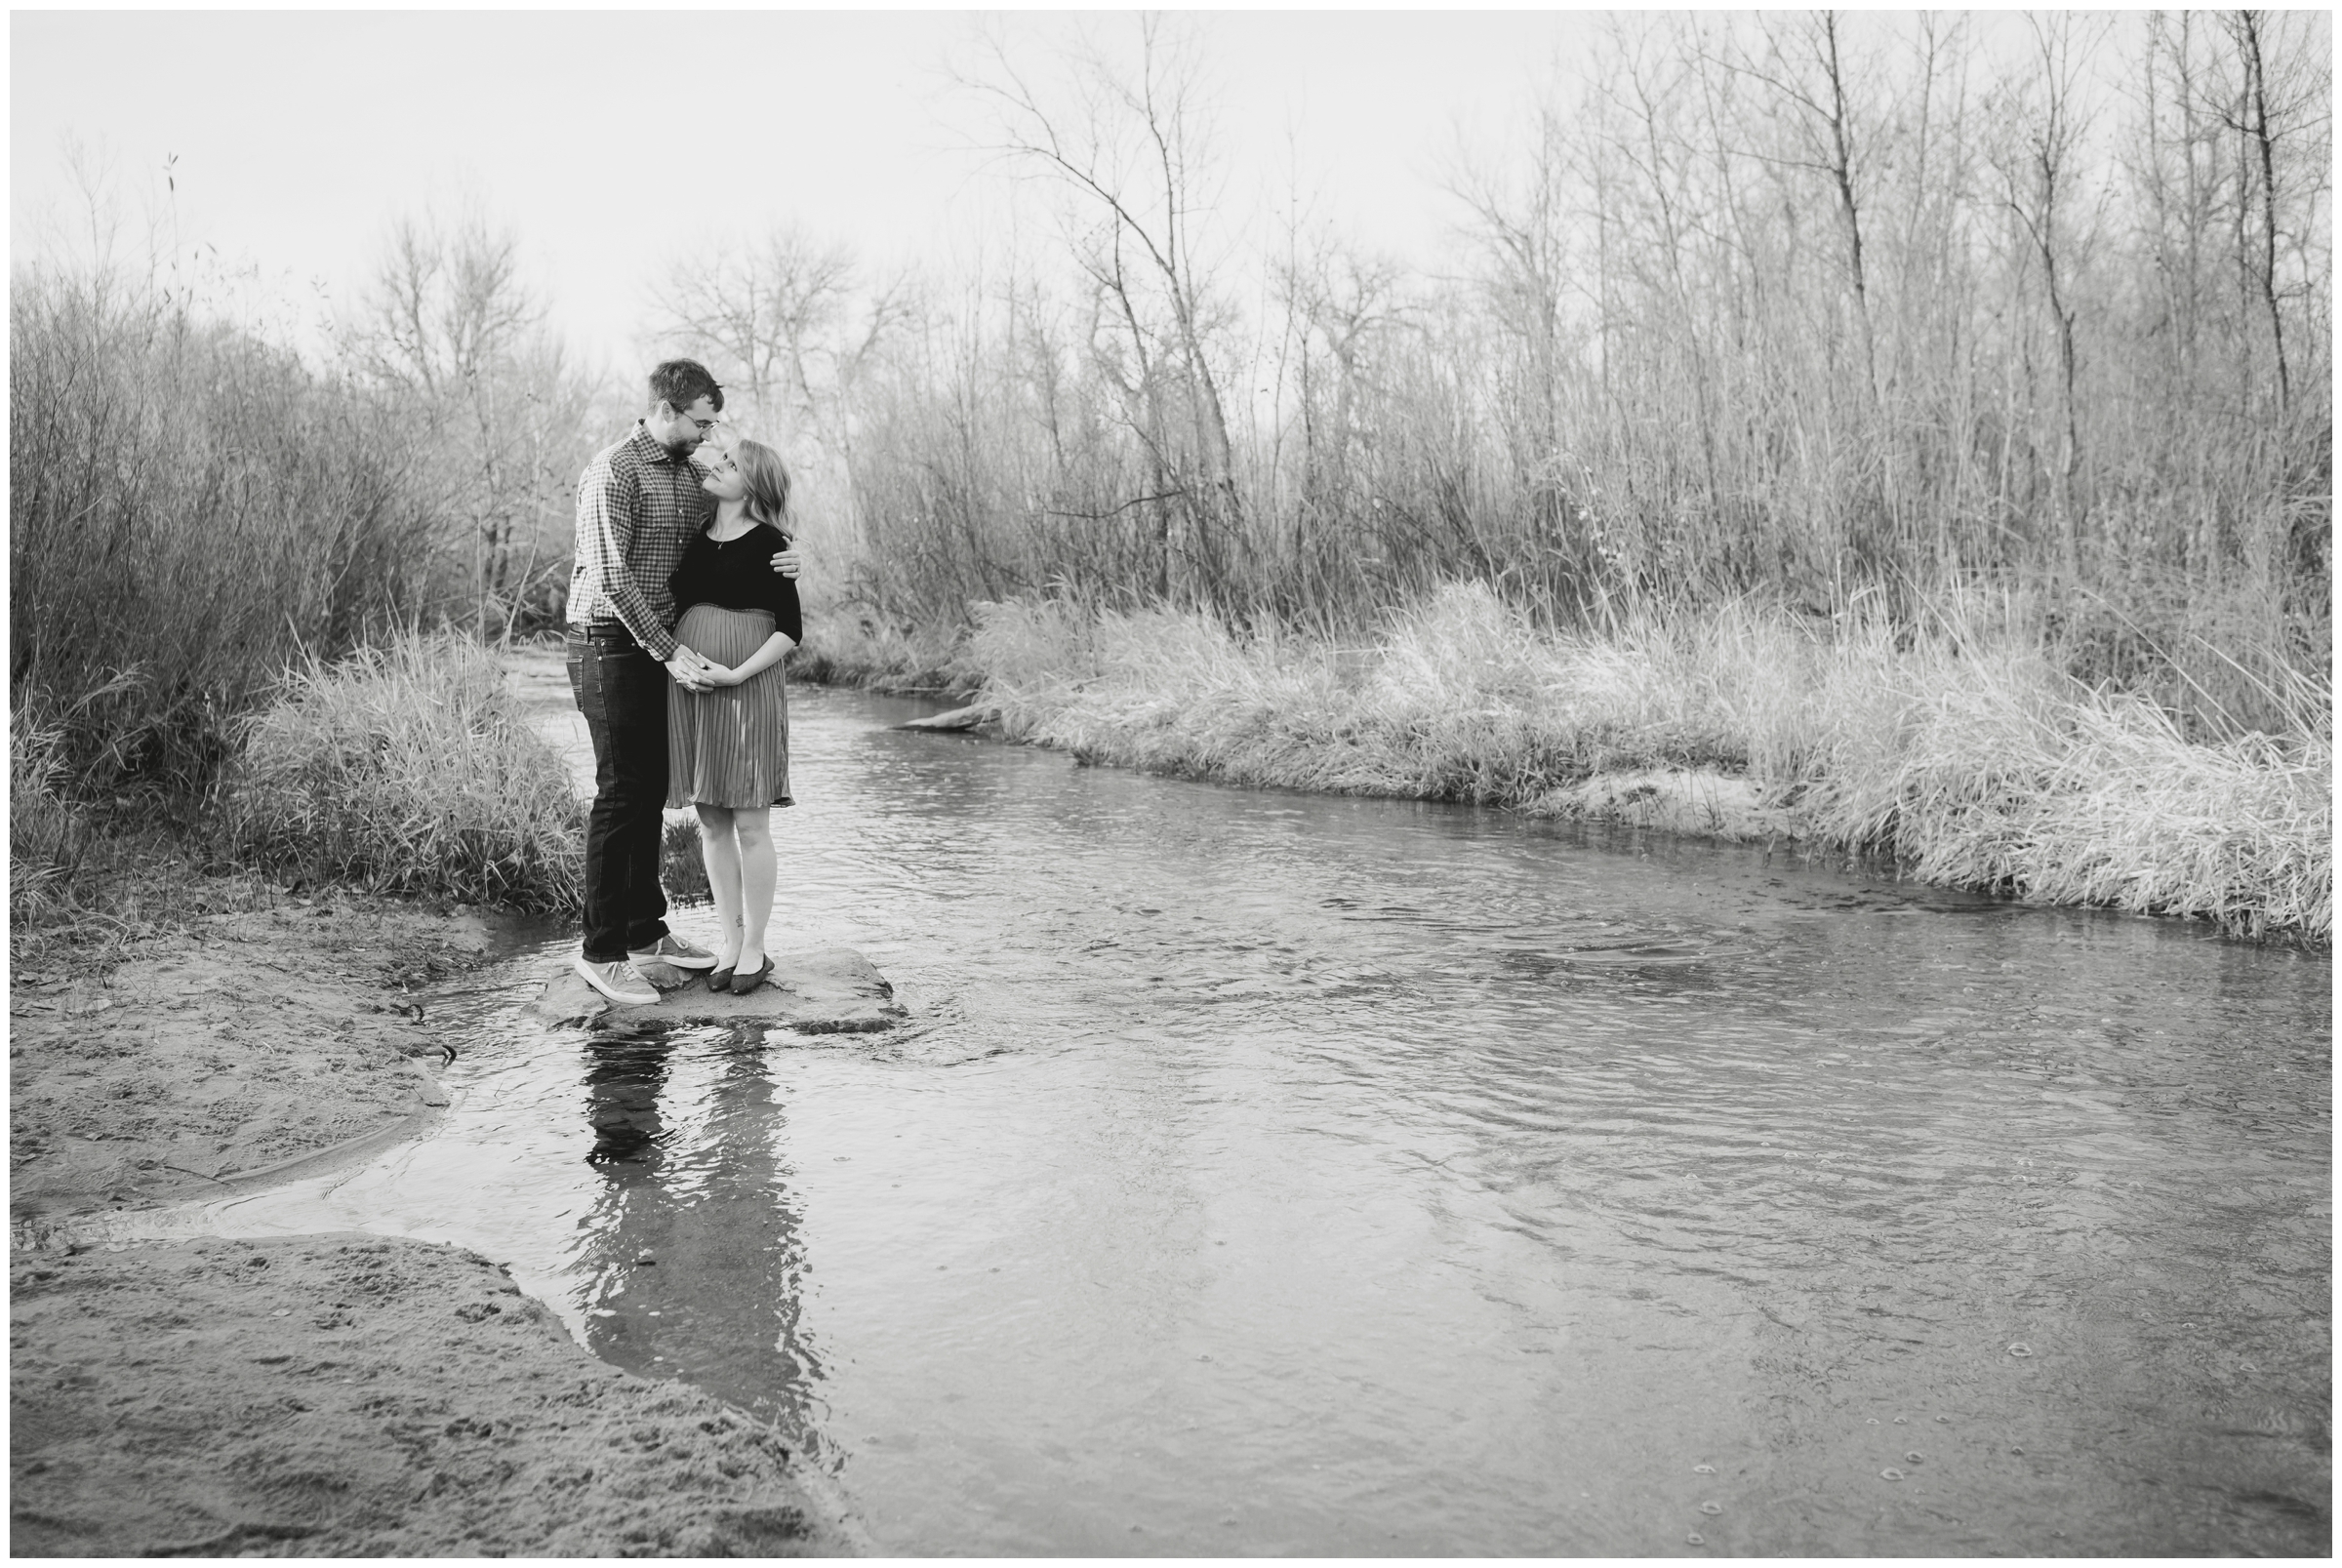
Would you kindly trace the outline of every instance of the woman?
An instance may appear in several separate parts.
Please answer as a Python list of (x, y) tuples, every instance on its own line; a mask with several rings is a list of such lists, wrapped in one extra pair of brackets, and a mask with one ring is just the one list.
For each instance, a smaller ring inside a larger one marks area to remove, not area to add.
[(770, 558), (789, 543), (782, 529), (787, 517), (791, 478), (778, 454), (760, 443), (742, 439), (728, 452), (715, 454), (702, 487), (719, 502), (712, 522), (688, 546), (669, 582), (680, 617), (674, 628), (677, 640), (715, 664), (708, 692), (669, 691), (669, 807), (691, 804), (698, 814), (703, 855), (722, 931), (708, 988), (746, 996), (759, 987), (774, 968), (764, 946), (776, 884), (776, 858), (769, 825), (768, 807), (790, 805), (786, 691), (781, 660), (801, 641), (801, 614), (794, 582), (770, 570)]

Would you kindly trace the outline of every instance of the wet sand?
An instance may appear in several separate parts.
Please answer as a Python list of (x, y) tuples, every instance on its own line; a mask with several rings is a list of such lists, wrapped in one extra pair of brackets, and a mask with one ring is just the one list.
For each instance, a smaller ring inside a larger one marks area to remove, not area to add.
[(11, 1218), (19, 1226), (222, 1193), (266, 1168), (355, 1138), (422, 1131), (438, 1103), (435, 1067), (441, 1059), (418, 994), (479, 964), (490, 943), (479, 917), (339, 892), (313, 903), (286, 898), (273, 908), (204, 916), (188, 935), (132, 945), (121, 963), (101, 978), (20, 966), (11, 975)]
[(12, 1552), (20, 1555), (807, 1555), (839, 1551), (835, 1522), (809, 1501), (790, 1473), (787, 1450), (767, 1427), (680, 1384), (636, 1378), (597, 1362), (486, 1259), (451, 1248), (345, 1233), (266, 1241), (167, 1241), (68, 1255), (19, 1254), (12, 1263)]
[(795, 1473), (770, 1427), (676, 1382), (645, 1380), (604, 1365), (569, 1339), (554, 1316), (485, 1260), (450, 1247), (347, 1234), (249, 1242), (198, 1237), (138, 1243), (171, 1206), (288, 1180), (426, 1131), (437, 1114), (439, 1050), (417, 995), (484, 962), (491, 937), (477, 916), (335, 891), (316, 901), (209, 918), (192, 935), (139, 947), (102, 979), (26, 969), (12, 976), (12, 1550), (28, 1555), (756, 1555), (843, 1554), (859, 1548), (857, 1529), (819, 1484)]

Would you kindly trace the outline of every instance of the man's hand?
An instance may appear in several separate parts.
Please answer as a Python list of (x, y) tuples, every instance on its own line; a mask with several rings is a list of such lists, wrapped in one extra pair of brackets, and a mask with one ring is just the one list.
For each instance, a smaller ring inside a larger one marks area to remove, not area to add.
[(710, 690), (716, 683), (710, 676), (710, 671), (717, 667), (689, 648), (678, 645), (675, 655), (666, 663), (665, 667), (679, 686), (696, 693)]
[(773, 570), (786, 578), (793, 580), (799, 576), (802, 563), (801, 553), (792, 541), (787, 546), (771, 557), (770, 563)]

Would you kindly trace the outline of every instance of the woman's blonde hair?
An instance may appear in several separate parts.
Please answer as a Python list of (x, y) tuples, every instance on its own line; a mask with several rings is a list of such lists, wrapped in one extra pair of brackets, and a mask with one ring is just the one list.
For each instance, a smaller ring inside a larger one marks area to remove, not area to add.
[(789, 471), (777, 451), (755, 440), (743, 438), (735, 443), (731, 455), (747, 486), (746, 510), (750, 517), (786, 534), (789, 532), (787, 525), (791, 479)]

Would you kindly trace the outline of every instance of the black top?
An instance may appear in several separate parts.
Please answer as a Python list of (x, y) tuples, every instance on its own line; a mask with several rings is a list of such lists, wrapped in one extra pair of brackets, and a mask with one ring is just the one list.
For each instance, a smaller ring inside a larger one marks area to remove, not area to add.
[(767, 610), (774, 615), (777, 630), (801, 643), (802, 635), (801, 612), (795, 582), (771, 569), (771, 557), (787, 546), (787, 540), (769, 525), (755, 524), (741, 536), (719, 543), (703, 531), (692, 538), (669, 581), (677, 617), (696, 603), (706, 603), (732, 610)]

